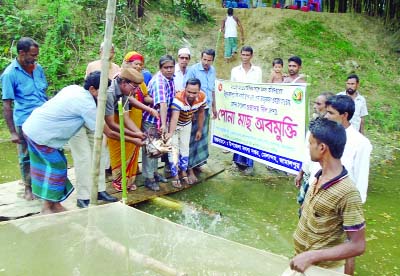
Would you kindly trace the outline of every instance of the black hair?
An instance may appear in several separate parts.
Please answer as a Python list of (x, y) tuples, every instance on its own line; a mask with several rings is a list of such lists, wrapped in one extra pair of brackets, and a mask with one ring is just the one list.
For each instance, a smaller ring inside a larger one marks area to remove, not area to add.
[(24, 52), (29, 52), (31, 47), (39, 48), (39, 44), (36, 41), (29, 37), (22, 37), (17, 43), (17, 52), (21, 51), (22, 50)]
[(173, 62), (173, 65), (175, 65), (175, 59), (170, 55), (165, 55), (161, 57), (159, 61), (159, 68), (161, 69), (163, 65), (167, 62)]
[(215, 50), (213, 49), (206, 49), (201, 52), (201, 56), (202, 58), (204, 54), (209, 55), (213, 57), (213, 61), (215, 58)]
[[(101, 72), (99, 71), (93, 71), (95, 72), (91, 72), (86, 78), (84, 83), (84, 87), (87, 91), (92, 85), (95, 89), (99, 89), (100, 85), (100, 80)], [(111, 80), (108, 79), (108, 83), (107, 86), (110, 86), (111, 84)]]
[(355, 105), (354, 101), (350, 96), (344, 95), (336, 95), (329, 97), (326, 102), (326, 106), (330, 106), (334, 109), (338, 111), (340, 115), (344, 114), (346, 111), (348, 115), (347, 119), (350, 121), (354, 114), (355, 110)]
[(293, 61), (294, 62), (300, 66), (302, 65), (302, 61), (300, 57), (297, 56), (293, 56), (289, 58), (288, 61), (289, 62)]
[(346, 142), (346, 131), (342, 125), (334, 121), (329, 120), (325, 118), (317, 118), (310, 122), (309, 129), (314, 138), (319, 142), (317, 143), (323, 143), (327, 145), (333, 158), (338, 159), (342, 157), (344, 149)]
[(253, 48), (250, 46), (243, 46), (241, 49), (241, 54), (244, 50), (246, 52), (250, 52), (252, 56), (253, 54)]
[(187, 80), (185, 87), (187, 87), (189, 85), (198, 85), (200, 90), (201, 86), (201, 83), (199, 79), (195, 78), (191, 78)]
[(283, 63), (284, 64), (282, 59), (280, 58), (275, 58), (272, 63), (272, 67), (273, 66), (277, 64), (281, 64), (283, 67)]
[(227, 10), (227, 14), (230, 16), (234, 15), (233, 14), (233, 8), (228, 8)]
[(358, 75), (354, 74), (350, 74), (347, 78), (347, 80), (352, 79), (356, 79), (356, 82), (359, 83), (359, 79)]

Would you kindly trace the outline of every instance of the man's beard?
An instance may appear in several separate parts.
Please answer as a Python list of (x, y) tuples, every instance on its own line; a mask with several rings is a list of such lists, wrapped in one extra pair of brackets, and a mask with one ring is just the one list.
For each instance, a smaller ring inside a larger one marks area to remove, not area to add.
[(36, 66), (36, 63), (34, 62), (25, 62), (25, 67), (26, 71), (30, 74), (33, 74), (31, 73), (35, 70)]
[(352, 95), (357, 91), (350, 88), (348, 88), (347, 90), (346, 88), (346, 93), (350, 95)]

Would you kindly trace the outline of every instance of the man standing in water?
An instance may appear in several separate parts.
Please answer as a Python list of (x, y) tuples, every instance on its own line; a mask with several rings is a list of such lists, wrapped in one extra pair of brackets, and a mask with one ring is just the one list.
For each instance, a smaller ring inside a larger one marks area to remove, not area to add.
[(17, 144), (19, 164), (22, 177), (25, 187), (24, 198), (28, 200), (35, 199), (32, 193), (30, 169), (30, 160), (26, 141), (22, 133), (22, 125), (32, 112), (33, 110), (42, 105), (48, 100), (45, 92), (48, 86), (46, 78), (43, 69), (37, 62), (39, 51), (39, 44), (31, 38), (27, 37), (23, 37), (18, 41), (17, 46), (18, 57), (6, 68), (1, 76), (2, 87), (3, 113), (11, 135), (11, 141)]
[(201, 90), (205, 92), (207, 97), (207, 107), (205, 111), (204, 121), (201, 138), (196, 134), (199, 128), (198, 112), (195, 113), (193, 118), (190, 142), (189, 164), (188, 169), (188, 175), (190, 183), (194, 183), (198, 180), (193, 170), (202, 171), (201, 166), (206, 164), (209, 155), (208, 148), (208, 138), (210, 115), (211, 112), (214, 120), (217, 116), (215, 101), (215, 85), (216, 73), (215, 69), (212, 65), (215, 57), (215, 51), (212, 49), (206, 49), (201, 54), (201, 61), (191, 66), (185, 78), (185, 83), (192, 78), (196, 78), (200, 80), (201, 84)]
[(293, 275), (292, 269), (303, 274), (310, 265), (315, 265), (338, 272), (344, 273), (344, 259), (361, 255), (365, 250), (365, 220), (363, 215), (361, 199), (358, 191), (348, 175), (346, 168), (342, 165), (340, 160), (346, 144), (346, 133), (344, 127), (336, 122), (323, 118), (318, 118), (310, 123), (310, 133), (309, 144), (311, 160), (320, 163), (322, 169), (317, 173), (315, 181), (311, 184), (303, 205), (301, 216), (293, 236), (296, 255), (290, 262), (290, 267), (281, 275)]
[(301, 74), (299, 74), (302, 64), (302, 61), (300, 57), (296, 56), (293, 56), (288, 59), (288, 70), (289, 76), (285, 77), (283, 82), (286, 83), (305, 83), (305, 80), (302, 78), (305, 77)]
[[(262, 83), (262, 73), (261, 68), (252, 64), (251, 60), (253, 56), (253, 51), (252, 47), (248, 46), (244, 46), (241, 50), (240, 55), (242, 64), (236, 67), (231, 70), (231, 81), (239, 82), (254, 83)], [(252, 175), (254, 166), (254, 161), (251, 159), (235, 153), (233, 156), (233, 161), (240, 170), (246, 175)]]
[(359, 84), (359, 78), (356, 74), (352, 74), (347, 77), (346, 86), (346, 90), (342, 92), (338, 93), (338, 95), (346, 95), (351, 97), (355, 103), (355, 111), (353, 116), (350, 122), (355, 129), (364, 135), (365, 118), (368, 114), (368, 112), (365, 98), (358, 92)]

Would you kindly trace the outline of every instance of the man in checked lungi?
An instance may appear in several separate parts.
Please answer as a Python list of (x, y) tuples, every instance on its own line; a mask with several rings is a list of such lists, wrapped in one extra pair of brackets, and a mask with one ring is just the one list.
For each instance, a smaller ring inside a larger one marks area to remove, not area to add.
[(72, 192), (74, 189), (67, 176), (67, 161), (62, 149), (69, 139), (73, 136), (84, 126), (93, 131), (95, 130), (97, 98), (100, 81), (100, 71), (95, 71), (86, 78), (84, 86), (73, 85), (63, 88), (59, 93), (46, 103), (34, 110), (22, 126), (25, 137), (27, 141), (31, 164), (32, 191), (34, 195), (44, 200), (42, 214), (56, 213), (67, 210), (61, 204)]

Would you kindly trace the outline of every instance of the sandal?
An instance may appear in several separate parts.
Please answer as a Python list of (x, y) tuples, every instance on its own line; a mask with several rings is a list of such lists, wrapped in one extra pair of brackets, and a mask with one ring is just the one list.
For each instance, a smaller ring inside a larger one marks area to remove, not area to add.
[(188, 177), (189, 176), (184, 176), (179, 180), (181, 181), (183, 185), (190, 185), (194, 184), (192, 182)]
[(134, 191), (138, 188), (137, 187), (135, 183), (133, 183), (129, 185), (127, 187), (128, 192), (129, 191)]
[(173, 187), (178, 188), (182, 188), (182, 186), (179, 179), (175, 179), (171, 181)]

